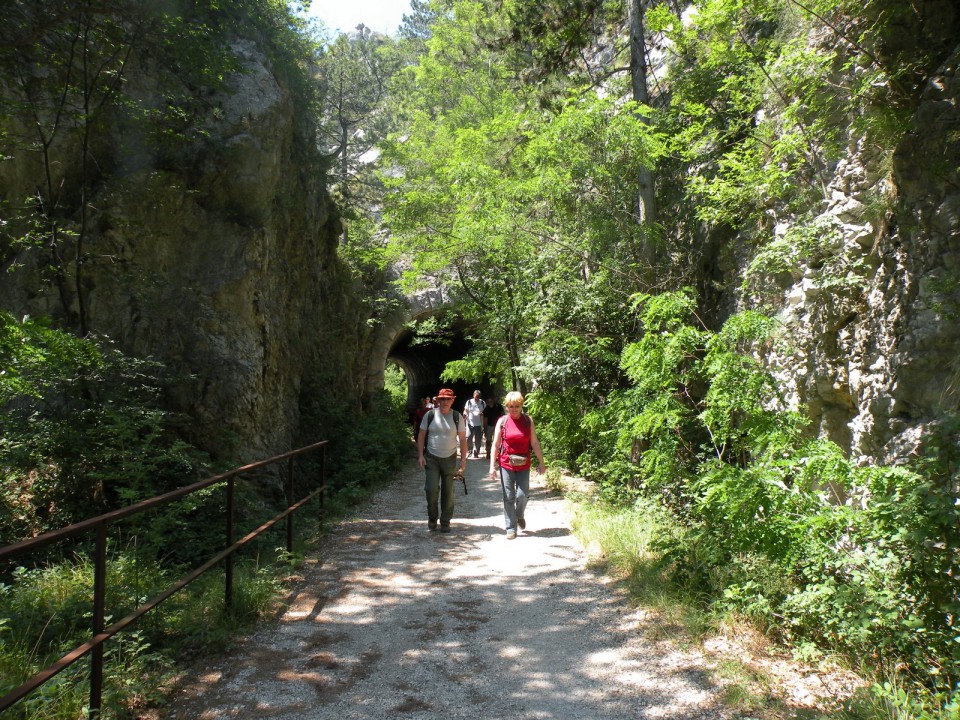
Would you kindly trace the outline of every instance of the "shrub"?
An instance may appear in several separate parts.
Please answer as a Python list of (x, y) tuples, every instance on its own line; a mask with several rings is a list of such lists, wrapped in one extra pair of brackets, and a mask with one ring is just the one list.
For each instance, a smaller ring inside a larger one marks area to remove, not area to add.
[(960, 612), (955, 579), (960, 576), (960, 505), (956, 502), (957, 452), (950, 441), (952, 425), (928, 442), (927, 458), (913, 467), (855, 467), (835, 444), (805, 436), (805, 419), (787, 406), (774, 379), (760, 361), (777, 325), (756, 312), (732, 316), (717, 333), (697, 325), (691, 291), (638, 298), (643, 337), (624, 348), (622, 366), (633, 385), (610, 395), (607, 405), (590, 413), (583, 422), (594, 441), (582, 457), (584, 467), (601, 483), (606, 498), (629, 504), (644, 496), (668, 508), (683, 530), (659, 538), (654, 544), (672, 580), (711, 606), (750, 617), (796, 644), (811, 643), (883, 666), (901, 666), (915, 680), (945, 692), (960, 680), (960, 640), (956, 625)]
[(7, 313), (0, 312), (0, 422), (5, 431), (0, 439), (0, 473), (4, 479), (0, 512), (0, 544), (6, 544), (176, 488), (203, 468), (207, 457), (177, 436), (179, 418), (161, 408), (161, 393), (169, 380), (161, 363), (127, 357), (104, 338), (80, 339), (51, 327), (48, 322), (26, 318), (20, 322)]

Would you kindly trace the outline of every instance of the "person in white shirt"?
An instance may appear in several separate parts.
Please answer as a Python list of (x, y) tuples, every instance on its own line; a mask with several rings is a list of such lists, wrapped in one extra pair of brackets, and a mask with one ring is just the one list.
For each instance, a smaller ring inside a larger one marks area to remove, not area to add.
[(484, 424), (486, 420), (484, 414), (486, 404), (481, 398), (481, 391), (478, 389), (473, 392), (473, 397), (465, 403), (464, 410), (470, 434), (471, 456), (477, 458), (480, 456), (480, 450), (484, 434)]
[(425, 471), (425, 490), (427, 501), (429, 531), (434, 531), (438, 529), (442, 532), (450, 532), (450, 523), (454, 509), (454, 479), (457, 469), (457, 450), (460, 449), (460, 472), (464, 473), (466, 469), (467, 449), (465, 423), (460, 413), (452, 409), (455, 396), (450, 388), (442, 388), (435, 399), (436, 407), (425, 414), (421, 422), (417, 440), (418, 463)]

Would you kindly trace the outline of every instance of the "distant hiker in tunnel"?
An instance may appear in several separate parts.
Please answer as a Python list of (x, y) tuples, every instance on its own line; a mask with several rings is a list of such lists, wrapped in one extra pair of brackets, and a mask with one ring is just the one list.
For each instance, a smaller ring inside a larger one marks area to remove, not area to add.
[(457, 469), (457, 450), (460, 450), (460, 472), (465, 472), (467, 459), (466, 424), (461, 414), (451, 408), (456, 395), (450, 388), (442, 388), (435, 399), (436, 407), (428, 411), (421, 422), (417, 441), (418, 465), (425, 470), (425, 491), (427, 500), (428, 526), (431, 531), (439, 530), (448, 533), (454, 509), (454, 479)]
[(541, 448), (537, 438), (532, 418), (521, 411), (525, 399), (521, 393), (513, 391), (507, 394), (505, 400), (507, 415), (498, 421), (493, 440), (493, 453), (490, 463), (490, 477), (495, 480), (499, 472), (503, 498), (506, 539), (516, 539), (518, 529), (526, 529), (524, 514), (529, 495), (529, 481), (531, 465), (531, 453), (538, 459), (538, 472), (545, 473), (545, 467)]
[(479, 458), (483, 434), (483, 428), (485, 421), (484, 412), (486, 404), (481, 398), (481, 390), (475, 390), (471, 399), (467, 401), (464, 407), (464, 413), (466, 417), (470, 435), (469, 443), (472, 457)]
[(413, 412), (413, 417), (412, 421), (413, 427), (413, 439), (415, 443), (419, 433), (419, 428), (425, 414), (429, 411), (430, 407), (428, 404), (429, 398), (425, 397), (418, 399), (418, 403), (416, 408)]

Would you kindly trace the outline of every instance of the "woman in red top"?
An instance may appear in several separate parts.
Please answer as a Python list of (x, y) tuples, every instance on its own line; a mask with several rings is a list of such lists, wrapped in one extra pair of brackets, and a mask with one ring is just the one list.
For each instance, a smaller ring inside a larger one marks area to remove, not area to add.
[(515, 391), (507, 394), (504, 403), (508, 413), (498, 421), (491, 446), (497, 450), (491, 454), (490, 479), (496, 479), (498, 471), (503, 495), (504, 513), (507, 540), (516, 538), (518, 529), (524, 529), (526, 525), (524, 515), (529, 493), (529, 480), (531, 465), (531, 452), (538, 459), (538, 473), (545, 473), (543, 457), (532, 419), (522, 412), (523, 395)]

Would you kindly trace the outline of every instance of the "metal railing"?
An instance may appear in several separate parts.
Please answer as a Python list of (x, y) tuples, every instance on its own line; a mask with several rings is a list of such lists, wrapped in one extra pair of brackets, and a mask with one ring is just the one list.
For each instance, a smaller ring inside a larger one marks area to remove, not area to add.
[[(292, 552), (294, 538), (293, 513), (319, 495), (321, 520), (323, 505), (325, 451), (321, 455), (319, 487), (297, 501), (293, 500), (293, 461), (296, 457), (324, 447), (328, 441), (322, 441), (283, 454), (237, 468), (170, 492), (0, 549), (0, 562), (12, 560), (57, 541), (95, 532), (94, 583), (92, 634), (88, 641), (75, 648), (0, 699), (0, 713), (14, 705), (69, 666), (91, 653), (90, 704), (91, 717), (99, 716), (102, 702), (104, 643), (219, 563), (225, 560), (225, 605), (230, 608), (233, 598), (233, 556), (235, 551), (286, 517), (286, 551)], [(161, 506), (201, 490), (226, 481), (226, 536), (225, 549), (117, 622), (105, 628), (107, 531), (110, 524)], [(239, 540), (234, 541), (235, 480), (238, 476), (286, 460), (287, 464), (285, 487), (287, 506), (285, 510)]]

